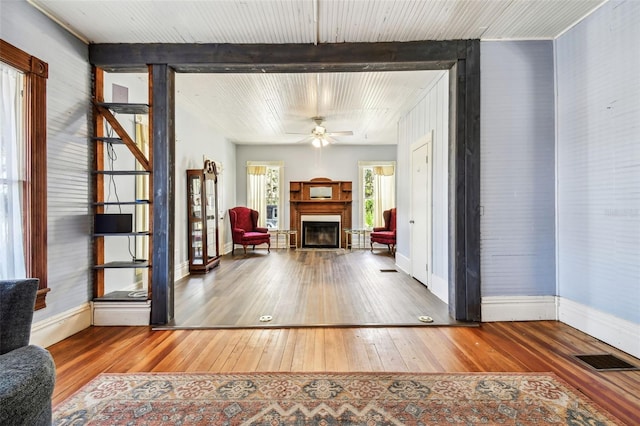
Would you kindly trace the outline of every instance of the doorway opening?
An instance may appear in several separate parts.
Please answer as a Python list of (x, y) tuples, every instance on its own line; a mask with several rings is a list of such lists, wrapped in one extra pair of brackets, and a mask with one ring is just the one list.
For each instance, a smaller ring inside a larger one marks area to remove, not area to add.
[[(175, 142), (174, 85), (175, 72), (290, 72), (390, 71), (397, 71), (413, 69), (448, 70), (450, 76), (449, 147), (449, 218), (452, 228), (449, 234), (449, 284), (454, 290), (450, 296), (450, 308), (455, 318), (468, 321), (480, 321), (479, 179), (480, 167), (480, 40), (448, 40), (399, 43), (347, 43), (306, 46), (288, 46), (285, 54), (279, 45), (233, 45), (228, 49), (215, 51), (207, 45), (172, 46), (168, 45), (138, 46), (135, 50), (126, 45), (92, 45), (89, 52), (93, 66), (110, 69), (151, 70), (154, 76), (153, 93), (169, 95), (158, 100), (164, 102), (168, 108), (154, 108), (152, 112), (153, 121), (161, 131), (155, 145), (154, 158), (170, 157)], [(173, 260), (164, 253), (154, 256), (152, 303), (152, 323), (168, 322), (172, 317), (173, 299), (166, 296), (173, 293)], [(157, 162), (160, 173), (168, 175), (170, 179), (158, 180), (156, 192), (169, 194), (153, 203), (154, 217), (170, 217), (173, 210), (173, 178), (170, 172), (171, 165)], [(153, 233), (159, 240), (166, 236), (175, 239), (169, 222), (155, 220)], [(329, 63), (322, 60), (328, 57), (333, 58)]]

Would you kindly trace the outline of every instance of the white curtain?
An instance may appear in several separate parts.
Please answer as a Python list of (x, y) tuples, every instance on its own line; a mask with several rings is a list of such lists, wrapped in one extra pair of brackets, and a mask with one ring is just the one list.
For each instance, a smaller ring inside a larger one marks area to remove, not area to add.
[(22, 74), (16, 70), (0, 62), (0, 135), (1, 139), (0, 150), (0, 215), (1, 219), (0, 240), (0, 279), (25, 278), (26, 274), (23, 239), (23, 186), (25, 178), (25, 154), (22, 130), (22, 120), (23, 114), (21, 93), (22, 89)]
[(383, 212), (391, 208), (395, 207), (395, 170), (394, 166), (373, 166), (374, 178), (374, 226), (383, 226), (384, 224)]
[(267, 166), (261, 166), (249, 165), (247, 168), (247, 207), (255, 210), (259, 212), (258, 226), (265, 227), (266, 223), (267, 207), (266, 192)]

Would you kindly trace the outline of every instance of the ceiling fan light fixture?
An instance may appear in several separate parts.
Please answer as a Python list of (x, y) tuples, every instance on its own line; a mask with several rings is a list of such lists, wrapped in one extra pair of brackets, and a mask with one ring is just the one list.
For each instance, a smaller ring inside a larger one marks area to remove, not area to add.
[(312, 131), (312, 133), (318, 136), (321, 136), (325, 134), (326, 132), (326, 128), (322, 126), (318, 125), (316, 125)]
[[(352, 131), (327, 132), (327, 128), (322, 125), (323, 119), (320, 117), (312, 117), (313, 121), (315, 122), (315, 126), (311, 130), (311, 135), (305, 138), (300, 142), (308, 143), (309, 139), (311, 142), (313, 147), (319, 148), (328, 146), (330, 144), (336, 142), (332, 137), (336, 135), (342, 136), (343, 135), (350, 136), (354, 135)], [(299, 132), (294, 134), (300, 134)]]
[(312, 139), (312, 144), (315, 148), (319, 148), (327, 146), (329, 143), (329, 142), (326, 138), (319, 136), (317, 136)]

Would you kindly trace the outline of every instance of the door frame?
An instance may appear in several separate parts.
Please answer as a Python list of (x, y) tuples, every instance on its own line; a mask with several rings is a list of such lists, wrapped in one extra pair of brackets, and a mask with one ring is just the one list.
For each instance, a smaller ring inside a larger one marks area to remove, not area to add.
[[(480, 234), (480, 117), (481, 106), (480, 87), (480, 39), (459, 40), (365, 43), (279, 44), (116, 44), (89, 44), (89, 63), (110, 72), (146, 72), (149, 67), (154, 69), (152, 85), (154, 105), (152, 116), (154, 194), (153, 207), (153, 223), (152, 236), (154, 243), (162, 243), (173, 256), (174, 225), (167, 218), (173, 218), (174, 183), (172, 158), (175, 148), (175, 124), (173, 72), (227, 73), (240, 72), (351, 72), (421, 70), (450, 70), (449, 150), (449, 309), (453, 318), (460, 321), (481, 321)], [(172, 294), (174, 283), (173, 260), (166, 255), (153, 261), (151, 324), (167, 324), (173, 317)], [(161, 95), (168, 99), (156, 104)]]
[(413, 202), (414, 198), (413, 196), (415, 188), (413, 186), (414, 152), (426, 145), (428, 158), (427, 167), (427, 177), (428, 181), (426, 202), (427, 206), (427, 218), (426, 222), (427, 234), (427, 256), (426, 254), (427, 269), (426, 282), (424, 284), (430, 291), (432, 287), (432, 272), (433, 264), (432, 260), (433, 246), (433, 233), (432, 229), (433, 207), (432, 197), (433, 191), (433, 167), (432, 163), (433, 143), (433, 128), (415, 142), (410, 145), (410, 168), (411, 172), (410, 185), (410, 239), (411, 276), (416, 278), (414, 267), (415, 266), (414, 239), (415, 232), (413, 230), (414, 217), (416, 216), (415, 206)]

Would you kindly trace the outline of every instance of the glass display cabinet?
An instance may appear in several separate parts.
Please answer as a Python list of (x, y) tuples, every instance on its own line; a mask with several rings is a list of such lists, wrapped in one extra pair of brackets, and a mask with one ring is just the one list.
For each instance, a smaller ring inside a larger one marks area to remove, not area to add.
[(204, 170), (187, 170), (188, 239), (189, 257), (189, 271), (193, 273), (205, 273), (218, 265), (220, 260), (219, 247), (217, 192), (217, 177), (215, 170), (211, 173)]

